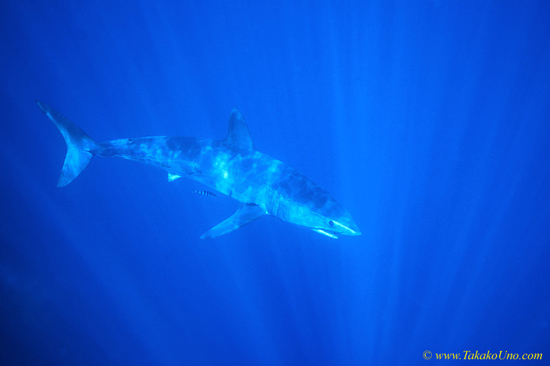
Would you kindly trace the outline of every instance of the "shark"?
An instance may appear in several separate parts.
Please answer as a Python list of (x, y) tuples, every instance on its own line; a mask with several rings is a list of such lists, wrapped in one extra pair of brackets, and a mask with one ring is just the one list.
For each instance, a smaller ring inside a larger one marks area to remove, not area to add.
[(231, 232), (265, 215), (273, 216), (283, 221), (305, 227), (325, 236), (336, 239), (341, 235), (357, 236), (362, 234), (351, 216), (327, 191), (289, 165), (257, 150), (252, 141), (248, 127), (239, 111), (233, 108), (230, 114), (227, 136), (224, 140), (204, 139), (189, 137), (155, 136), (148, 137), (115, 139), (98, 143), (70, 120), (43, 102), (36, 100), (37, 104), (61, 133), (67, 145), (67, 152), (57, 186), (64, 187), (71, 183), (88, 165), (94, 156), (116, 157), (155, 166), (167, 172), (169, 183), (185, 176), (240, 202), (236, 212), (231, 216), (201, 235), (201, 239), (214, 238)]

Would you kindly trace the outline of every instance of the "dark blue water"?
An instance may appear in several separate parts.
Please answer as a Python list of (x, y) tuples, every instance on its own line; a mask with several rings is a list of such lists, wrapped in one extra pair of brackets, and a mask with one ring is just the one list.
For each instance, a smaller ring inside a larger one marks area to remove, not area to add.
[[(7, 0), (0, 2), (0, 104), (3, 110), (0, 137), (1, 200), (0, 211), (0, 365), (401, 365), (454, 363), (435, 359), (437, 353), (489, 352), (543, 353), (543, 361), (517, 361), (510, 364), (547, 364), (550, 352), (550, 5), (547, 1), (475, 2), (449, 1), (378, 2), (310, 1), (263, 2), (249, 1), (102, 1), (98, 2)], [(33, 101), (38, 97), (77, 123), (96, 140), (155, 135), (183, 135), (223, 139), (231, 107), (238, 107), (246, 119), (257, 148), (295, 167), (331, 192), (350, 211), (364, 235), (333, 240), (268, 216), (216, 240), (201, 241), (198, 236), (233, 213), (238, 203), (227, 197), (205, 197), (192, 192), (201, 185), (182, 179), (168, 184), (164, 171), (123, 160), (95, 158), (81, 176), (64, 189), (55, 187), (67, 147), (58, 132)], [(422, 352), (431, 351), (434, 359), (425, 362)]]

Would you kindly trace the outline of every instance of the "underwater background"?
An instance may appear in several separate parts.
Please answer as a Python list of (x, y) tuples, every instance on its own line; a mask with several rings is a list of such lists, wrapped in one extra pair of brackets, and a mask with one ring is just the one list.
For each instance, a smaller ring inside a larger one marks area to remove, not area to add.
[[(543, 361), (491, 361), (496, 364), (548, 364), (550, 346), (550, 1), (93, 1), (4, 0), (0, 4), (0, 105), (3, 111), (0, 133), (0, 365), (401, 365), (453, 363), (436, 359), (436, 353), (478, 353), (543, 354)], [(158, 135), (189, 136), (224, 139), (232, 106), (242, 111), (257, 149), (289, 164), (328, 190), (352, 215), (363, 236), (332, 239), (268, 216), (214, 240), (199, 240), (200, 235), (235, 212), (238, 203), (227, 196), (207, 197), (192, 192), (206, 187), (185, 178), (169, 183), (164, 171), (133, 162), (96, 157), (75, 181), (65, 188), (55, 188), (67, 147), (58, 131), (36, 105), (35, 98), (49, 104), (97, 140)]]

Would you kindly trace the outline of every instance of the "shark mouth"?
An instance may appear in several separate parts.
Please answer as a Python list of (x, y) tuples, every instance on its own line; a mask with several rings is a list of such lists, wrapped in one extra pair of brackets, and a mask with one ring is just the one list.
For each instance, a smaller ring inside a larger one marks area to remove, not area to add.
[(313, 229), (313, 231), (314, 231), (321, 234), (329, 237), (334, 239), (338, 239), (338, 237), (335, 232), (331, 232), (320, 229)]

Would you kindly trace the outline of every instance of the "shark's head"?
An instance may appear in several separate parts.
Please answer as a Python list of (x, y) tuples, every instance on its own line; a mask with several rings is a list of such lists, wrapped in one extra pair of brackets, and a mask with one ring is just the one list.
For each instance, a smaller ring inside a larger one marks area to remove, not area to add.
[(338, 238), (338, 234), (343, 235), (358, 236), (362, 234), (350, 215), (346, 211), (346, 214), (342, 216), (335, 220), (328, 217), (325, 217), (324, 223), (328, 220), (328, 226), (320, 227), (313, 228), (314, 231), (327, 236), (334, 238)]
[(326, 191), (301, 174), (296, 174), (280, 188), (276, 213), (271, 213), (287, 222), (307, 227), (318, 233), (325, 235), (332, 238), (338, 238), (339, 235), (346, 235), (357, 236), (362, 234), (349, 213)]
[(308, 211), (302, 213), (302, 225), (308, 226), (314, 231), (332, 238), (338, 238), (339, 235), (345, 235), (356, 236), (361, 235), (361, 233), (351, 216), (342, 206), (329, 196), (329, 197), (324, 206), (318, 207), (316, 206), (310, 207)]

